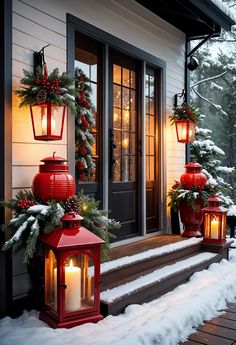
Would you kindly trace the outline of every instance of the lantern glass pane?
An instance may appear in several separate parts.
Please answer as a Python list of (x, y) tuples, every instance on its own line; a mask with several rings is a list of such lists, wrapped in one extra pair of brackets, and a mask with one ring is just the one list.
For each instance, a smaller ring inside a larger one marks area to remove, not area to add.
[(57, 262), (56, 257), (53, 251), (51, 249), (46, 256), (45, 261), (45, 304), (56, 311), (57, 311)]
[(187, 122), (176, 122), (176, 128), (178, 141), (182, 142), (180, 141), (186, 142), (187, 140)]
[(195, 136), (196, 124), (195, 122), (188, 120), (178, 120), (175, 122), (177, 135), (177, 140), (182, 143), (193, 142)]
[(188, 142), (193, 142), (195, 137), (196, 125), (196, 123), (192, 121), (189, 121), (188, 137)]
[(212, 212), (211, 215), (211, 226), (210, 224), (211, 231), (210, 238), (213, 239), (219, 239), (220, 237), (220, 228), (221, 222), (220, 218), (221, 218), (219, 214), (217, 213)]
[(71, 312), (84, 309), (93, 308), (94, 302), (94, 264), (92, 260), (89, 255), (83, 254), (77, 254), (68, 257), (65, 262), (65, 283), (66, 287), (65, 292), (65, 312)]
[(221, 237), (222, 239), (226, 239), (226, 214), (222, 214), (222, 218), (221, 233)]
[(45, 103), (40, 105), (32, 106), (32, 108), (33, 124), (35, 132), (35, 136), (37, 137), (52, 136), (60, 136), (62, 127), (64, 106), (57, 106), (50, 103)]
[(204, 236), (205, 238), (209, 238), (210, 236), (210, 215), (209, 213), (205, 213), (204, 218)]

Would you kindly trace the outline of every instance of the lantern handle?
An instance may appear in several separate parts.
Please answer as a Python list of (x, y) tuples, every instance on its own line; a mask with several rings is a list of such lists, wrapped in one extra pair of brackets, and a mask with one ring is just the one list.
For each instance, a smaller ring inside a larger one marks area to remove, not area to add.
[(56, 151), (54, 151), (53, 154), (53, 158), (55, 158)]

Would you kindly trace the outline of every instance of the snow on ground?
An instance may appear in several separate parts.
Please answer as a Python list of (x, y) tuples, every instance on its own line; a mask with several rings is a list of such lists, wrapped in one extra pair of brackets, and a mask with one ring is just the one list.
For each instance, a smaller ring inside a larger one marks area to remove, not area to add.
[[(227, 301), (233, 301), (236, 296), (236, 249), (232, 249), (230, 253), (230, 261), (223, 260), (219, 263), (213, 264), (206, 270), (196, 273), (190, 278), (189, 282), (178, 287), (172, 291), (153, 301), (142, 305), (131, 305), (127, 307), (125, 313), (118, 316), (108, 316), (103, 320), (96, 324), (87, 324), (75, 327), (71, 329), (52, 329), (38, 319), (38, 314), (34, 311), (30, 312), (26, 312), (20, 317), (14, 320), (8, 317), (0, 320), (0, 333), (1, 345), (101, 345), (149, 345), (153, 344), (160, 345), (176, 345), (180, 341), (185, 339), (189, 334), (193, 332), (193, 328), (201, 324), (204, 320), (208, 320), (220, 314), (220, 310), (226, 307)], [(236, 239), (234, 245), (236, 248)]]

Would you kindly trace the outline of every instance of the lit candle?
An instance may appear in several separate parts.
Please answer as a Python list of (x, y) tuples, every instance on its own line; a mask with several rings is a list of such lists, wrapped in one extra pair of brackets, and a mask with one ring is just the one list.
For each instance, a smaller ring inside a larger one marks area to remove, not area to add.
[(56, 124), (54, 116), (52, 114), (51, 119), (51, 134), (54, 134), (55, 135)]
[(90, 299), (92, 294), (92, 278), (93, 277), (89, 276), (87, 278), (88, 286), (88, 288), (87, 293), (88, 299)]
[(187, 135), (187, 131), (186, 127), (182, 127), (182, 129), (180, 133), (180, 140), (185, 140)]
[(218, 231), (219, 223), (217, 217), (214, 217), (212, 221), (211, 222), (211, 238), (216, 239), (218, 239)]
[(74, 261), (70, 260), (70, 265), (65, 267), (65, 282), (66, 286), (65, 295), (65, 310), (68, 312), (75, 311), (81, 308), (81, 270), (78, 266), (73, 266), (73, 262)]
[(42, 114), (41, 119), (41, 125), (42, 131), (42, 135), (47, 135), (47, 116), (44, 114)]

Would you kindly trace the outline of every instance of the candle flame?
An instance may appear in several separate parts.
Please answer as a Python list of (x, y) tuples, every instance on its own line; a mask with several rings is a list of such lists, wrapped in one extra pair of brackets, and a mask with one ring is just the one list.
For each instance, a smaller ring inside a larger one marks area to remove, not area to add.
[(69, 267), (72, 268), (73, 268), (73, 260), (71, 258)]

